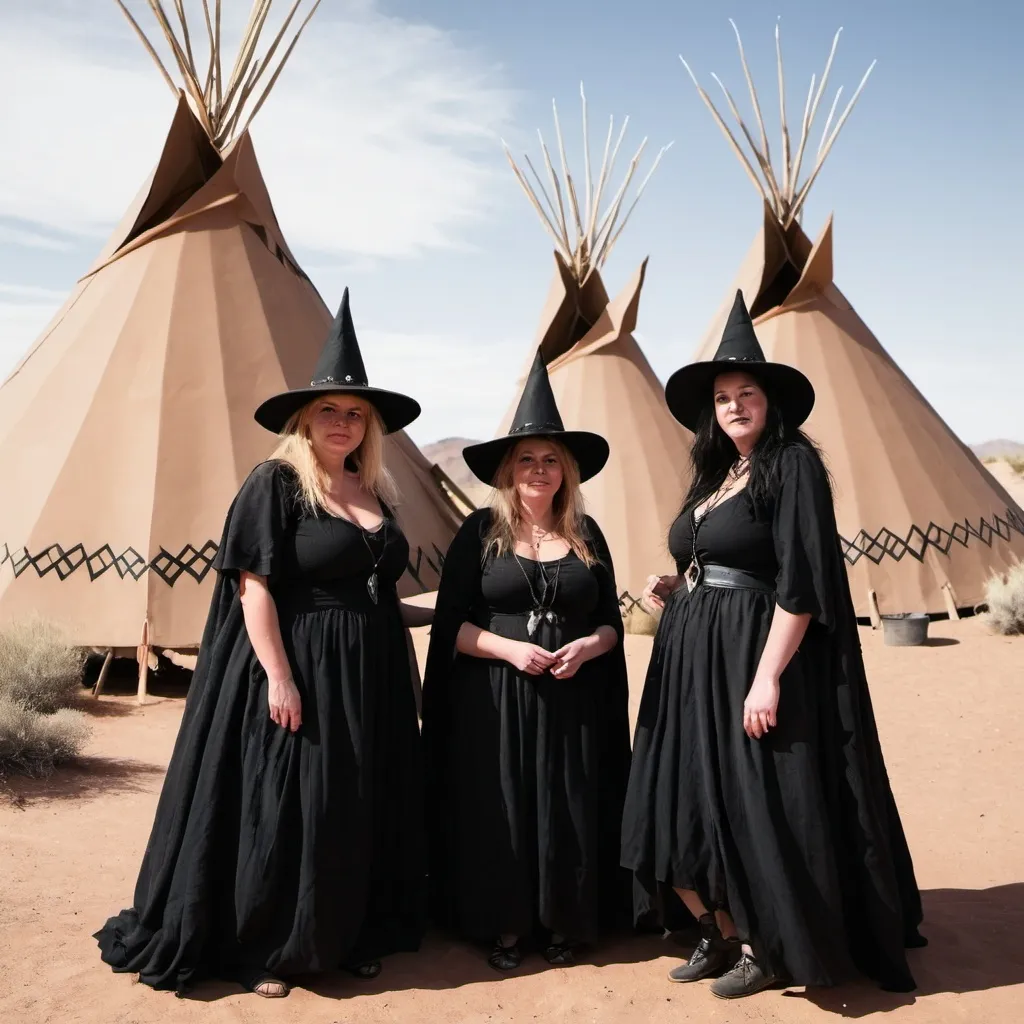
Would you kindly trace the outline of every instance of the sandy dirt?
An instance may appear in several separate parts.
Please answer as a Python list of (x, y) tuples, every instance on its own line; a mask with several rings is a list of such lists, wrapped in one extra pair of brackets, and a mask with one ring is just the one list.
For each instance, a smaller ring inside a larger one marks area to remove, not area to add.
[[(910, 953), (920, 990), (912, 996), (889, 996), (866, 984), (825, 991), (772, 991), (738, 1003), (716, 1002), (705, 985), (672, 986), (664, 975), (685, 950), (658, 938), (635, 939), (600, 948), (574, 968), (553, 969), (531, 956), (516, 977), (496, 977), (475, 948), (431, 936), (420, 954), (390, 957), (380, 978), (370, 984), (339, 975), (315, 979), (284, 1000), (264, 1000), (227, 985), (206, 985), (185, 1001), (114, 975), (100, 961), (91, 933), (129, 901), (183, 706), (180, 689), (155, 684), (149, 705), (138, 708), (124, 679), (91, 708), (95, 731), (85, 761), (43, 782), (16, 781), (0, 799), (0, 1020), (6, 1024), (154, 1024), (250, 1022), (369, 1024), (380, 1021), (497, 1024), (504, 1022), (782, 1022), (792, 1024), (881, 1015), (893, 1023), (1009, 1022), (1024, 1019), (1024, 847), (1021, 832), (1024, 705), (1024, 641), (988, 636), (978, 620), (933, 624), (928, 647), (884, 648), (881, 636), (864, 630), (863, 640), (883, 742), (924, 896), (930, 948)], [(650, 639), (630, 636), (628, 645), (635, 706), (650, 647)]]
[(1003, 486), (1020, 506), (1024, 509), (1024, 476), (1014, 470), (1006, 460), (998, 460), (986, 464), (986, 468)]

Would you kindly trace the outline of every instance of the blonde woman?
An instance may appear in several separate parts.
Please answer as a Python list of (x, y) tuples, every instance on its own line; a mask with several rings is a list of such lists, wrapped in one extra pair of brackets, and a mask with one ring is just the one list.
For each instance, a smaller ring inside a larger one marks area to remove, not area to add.
[(550, 964), (571, 964), (574, 944), (595, 940), (600, 924), (628, 906), (628, 878), (618, 867), (618, 837), (629, 761), (628, 700), (620, 616), (611, 561), (598, 525), (583, 513), (579, 484), (603, 468), (609, 445), (599, 435), (563, 430), (544, 366), (538, 354), (509, 436), (463, 450), (474, 475), (495, 487), (493, 506), (470, 515), (451, 545), (443, 568), (424, 682), (423, 719), (427, 764), (432, 893), (437, 920), (457, 933), (490, 944), (489, 964), (498, 971), (514, 970), (521, 963), (524, 940), (536, 940)]
[(382, 460), (383, 435), (413, 421), (420, 408), (411, 398), (367, 386), (346, 293), (310, 386), (275, 396), (259, 406), (256, 421), (282, 436), (272, 457), (252, 472), (230, 508), (215, 565), (218, 576), (198, 662), (130, 910), (124, 910), (97, 934), (103, 958), (115, 971), (137, 973), (145, 984), (182, 993), (206, 976), (234, 980), (261, 996), (286, 996), (289, 975), (346, 968), (361, 977), (376, 977), (384, 953), (417, 948), (421, 932), (425, 873), (418, 729), (402, 624), (424, 624), (424, 612), (401, 604), (395, 587), (407, 564), (408, 545), (392, 514), (396, 491)]

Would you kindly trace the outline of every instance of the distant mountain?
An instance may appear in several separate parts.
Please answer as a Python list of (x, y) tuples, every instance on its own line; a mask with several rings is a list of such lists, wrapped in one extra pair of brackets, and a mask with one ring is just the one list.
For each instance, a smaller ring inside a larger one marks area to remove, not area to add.
[(480, 482), (471, 472), (462, 457), (461, 450), (467, 446), (479, 442), (465, 438), (455, 437), (440, 440), (422, 447), (422, 452), (429, 461), (438, 465), (465, 494), (473, 502), (479, 506), (486, 501), (490, 488)]
[(973, 452), (981, 459), (992, 458), (1019, 458), (1024, 457), (1024, 443), (1003, 439), (998, 439), (976, 444), (970, 445)]

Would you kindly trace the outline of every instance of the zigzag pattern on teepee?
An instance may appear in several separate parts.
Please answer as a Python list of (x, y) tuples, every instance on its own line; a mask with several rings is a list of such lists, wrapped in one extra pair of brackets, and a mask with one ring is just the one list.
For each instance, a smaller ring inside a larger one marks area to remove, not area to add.
[(696, 356), (709, 358), (738, 287), (742, 291), (766, 357), (799, 367), (812, 381), (818, 398), (806, 429), (824, 448), (836, 482), (836, 515), (857, 614), (876, 622), (881, 613), (919, 612), (956, 614), (983, 603), (986, 581), (1024, 555), (1024, 515), (1006, 491), (934, 411), (867, 327), (833, 281), (833, 241), (831, 217), (813, 245), (799, 223), (808, 195), (871, 72), (871, 64), (841, 115), (836, 119), (842, 88), (835, 94), (809, 173), (801, 179), (816, 116), (822, 106), (840, 34), (835, 36), (822, 76), (811, 78), (795, 147), (792, 143), (786, 109), (785, 74), (778, 26), (775, 31), (782, 158), (774, 165), (759, 96), (751, 76), (738, 30), (732, 23), (757, 129), (749, 128), (730, 92), (715, 75), (738, 129), (734, 134), (686, 61), (682, 60), (698, 91), (762, 199), (762, 228)]

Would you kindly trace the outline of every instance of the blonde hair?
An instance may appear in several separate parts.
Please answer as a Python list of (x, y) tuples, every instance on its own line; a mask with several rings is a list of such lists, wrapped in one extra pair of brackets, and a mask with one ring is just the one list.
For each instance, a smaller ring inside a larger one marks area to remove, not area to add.
[[(327, 511), (327, 475), (314, 449), (309, 425), (316, 407), (324, 400), (320, 395), (300, 409), (290, 417), (281, 432), (279, 440), (268, 461), (280, 460), (292, 467), (298, 479), (300, 501), (315, 516), (322, 510)], [(354, 462), (362, 488), (393, 509), (399, 501), (399, 493), (393, 477), (385, 466), (383, 454), (385, 431), (380, 415), (371, 403), (352, 394), (361, 406), (365, 417), (365, 433), (360, 445), (347, 457)]]
[[(554, 532), (568, 543), (572, 551), (590, 568), (596, 561), (584, 537), (584, 502), (580, 487), (580, 476), (576, 459), (563, 444), (551, 437), (546, 437), (558, 456), (562, 471), (562, 483), (552, 502), (552, 509), (555, 520)], [(519, 530), (523, 522), (522, 508), (514, 482), (514, 469), (517, 452), (523, 441), (511, 446), (503, 458), (496, 474), (492, 499), (492, 521), (484, 542), (485, 552), (493, 551), (498, 558), (514, 552)]]

